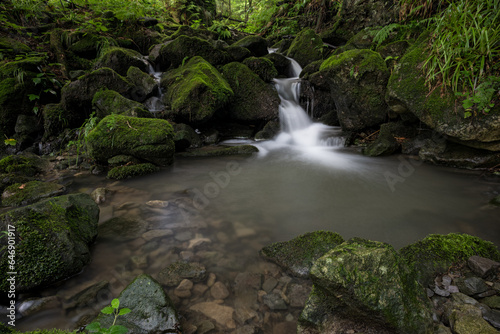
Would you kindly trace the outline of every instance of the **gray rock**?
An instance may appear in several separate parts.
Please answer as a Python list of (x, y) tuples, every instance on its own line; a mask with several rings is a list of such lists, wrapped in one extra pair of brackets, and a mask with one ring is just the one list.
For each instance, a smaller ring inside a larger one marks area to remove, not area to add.
[(190, 307), (191, 311), (199, 312), (203, 314), (209, 318), (213, 320), (223, 328), (230, 329), (236, 329), (236, 324), (234, 320), (233, 321), (234, 310), (232, 307), (221, 305), (214, 302), (202, 302), (194, 305)]
[(477, 307), (469, 304), (459, 304), (454, 306), (449, 319), (450, 324), (452, 331), (456, 334), (492, 334), (499, 332), (490, 325), (489, 325), (487, 321), (483, 319), (481, 310)]
[(149, 224), (145, 221), (137, 219), (120, 217), (116, 217), (106, 221), (99, 225), (99, 236), (102, 238), (107, 238), (115, 240), (126, 241), (130, 240), (135, 239), (142, 236), (142, 234), (146, 232), (148, 225)]
[(302, 284), (298, 284), (292, 283), (287, 287), (286, 291), (286, 295), (288, 300), (291, 307), (303, 308), (307, 301), (309, 295), (311, 291), (311, 287), (307, 285)]
[[(122, 291), (118, 298), (120, 302), (120, 308), (129, 308), (131, 312), (117, 318), (116, 324), (127, 327), (131, 333), (138, 334), (163, 333), (178, 333), (179, 321), (177, 314), (172, 302), (166, 294), (160, 284), (148, 275), (143, 274), (139, 276)], [(95, 319), (104, 327), (108, 328), (113, 322), (115, 316), (102, 314)]]
[(93, 304), (101, 302), (102, 300), (109, 299), (111, 295), (110, 285), (108, 281), (100, 281), (100, 282), (93, 284), (90, 286), (70, 297), (65, 301), (64, 306), (65, 308), (86, 307), (93, 306)]
[(267, 294), (263, 296), (263, 300), (264, 304), (268, 306), (271, 310), (284, 310), (288, 308), (284, 300), (281, 296), (280, 294), (273, 292), (274, 293)]
[(468, 259), (467, 263), (469, 267), (476, 274), (483, 278), (487, 276), (492, 273), (499, 268), (500, 268), (500, 263), (483, 257), (477, 256), (473, 256)]
[(178, 261), (170, 265), (160, 271), (157, 278), (159, 282), (170, 287), (179, 285), (183, 279), (190, 279), (194, 282), (201, 282), (206, 278), (207, 274), (205, 267), (199, 263), (187, 263)]
[(50, 309), (56, 308), (60, 306), (60, 302), (58, 297), (54, 296), (49, 297), (37, 298), (25, 300), (17, 306), (17, 310), (22, 316), (26, 317), (39, 312)]
[(462, 293), (471, 296), (476, 295), (484, 292), (488, 290), (489, 288), (488, 286), (483, 279), (476, 277), (471, 277), (467, 278), (459, 278), (455, 280), (455, 282), (459, 289)]
[(228, 289), (227, 288), (221, 281), (217, 282), (210, 288), (210, 293), (213, 298), (217, 300), (220, 299), (226, 299), (229, 295), (230, 294)]

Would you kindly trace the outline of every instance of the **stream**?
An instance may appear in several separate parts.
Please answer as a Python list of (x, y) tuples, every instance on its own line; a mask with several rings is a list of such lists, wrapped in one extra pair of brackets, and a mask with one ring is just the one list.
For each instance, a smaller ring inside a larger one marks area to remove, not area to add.
[[(207, 158), (178, 158), (172, 166), (152, 175), (124, 181), (115, 181), (85, 173), (73, 177), (68, 191), (89, 193), (96, 188), (105, 187), (111, 191), (101, 207), (99, 236), (93, 250), (93, 260), (82, 273), (56, 286), (44, 290), (31, 297), (58, 296), (55, 307), (19, 319), (17, 329), (53, 328), (74, 329), (83, 316), (97, 311), (111, 301), (138, 274), (147, 273), (155, 277), (159, 271), (175, 261), (199, 261), (230, 288), (236, 275), (243, 272), (261, 272), (265, 274), (272, 269), (258, 256), (259, 249), (273, 242), (289, 240), (303, 233), (319, 230), (336, 231), (345, 238), (360, 237), (390, 243), (397, 249), (423, 238), (430, 233), (445, 234), (455, 232), (472, 234), (500, 245), (499, 208), (488, 204), (489, 200), (500, 194), (500, 183), (487, 180), (476, 172), (426, 165), (414, 158), (405, 155), (377, 158), (363, 157), (357, 148), (343, 148), (340, 129), (311, 122), (304, 110), (296, 102), (297, 78), (275, 80), (282, 102), (280, 110), (283, 131), (275, 140), (260, 142), (235, 140), (224, 143), (230, 145), (249, 143), (256, 145), (260, 152), (256, 155)], [(83, 288), (104, 280), (110, 282), (110, 292), (91, 305), (77, 308), (69, 307), (65, 301)], [(275, 325), (289, 322), (292, 329), (300, 312), (300, 307), (290, 307), (284, 310), (269, 311), (271, 316), (260, 315), (248, 322), (261, 323), (265, 333), (277, 333)], [(194, 303), (212, 298), (206, 293), (186, 299), (173, 298), (181, 314)], [(128, 221), (120, 231), (106, 229), (104, 222), (116, 217)], [(223, 304), (237, 308), (232, 293)], [(148, 201), (162, 201), (164, 207), (155, 207)], [(135, 222), (141, 227), (126, 227)]]

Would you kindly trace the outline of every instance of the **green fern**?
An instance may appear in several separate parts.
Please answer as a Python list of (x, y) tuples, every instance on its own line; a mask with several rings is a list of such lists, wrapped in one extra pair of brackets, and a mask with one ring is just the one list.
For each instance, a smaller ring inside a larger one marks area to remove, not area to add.
[(387, 40), (390, 35), (394, 30), (399, 29), (403, 26), (402, 25), (398, 23), (392, 23), (381, 28), (375, 35), (373, 39), (373, 42), (378, 44), (376, 45), (379, 46), (386, 40)]

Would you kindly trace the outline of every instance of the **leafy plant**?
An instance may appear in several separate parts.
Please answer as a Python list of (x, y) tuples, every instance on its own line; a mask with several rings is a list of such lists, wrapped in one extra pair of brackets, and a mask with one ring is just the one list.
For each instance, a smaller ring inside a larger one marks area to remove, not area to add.
[(212, 24), (208, 29), (213, 32), (217, 34), (219, 39), (227, 39), (231, 37), (231, 32), (229, 31), (227, 26), (223, 23), (219, 21), (215, 20), (212, 23)]
[(54, 73), (50, 72), (45, 72), (40, 68), (41, 73), (38, 73), (36, 77), (31, 79), (35, 85), (35, 86), (40, 85), (42, 90), (37, 94), (28, 94), (29, 101), (37, 101), (33, 108), (33, 112), (38, 115), (39, 109), (38, 102), (44, 94), (48, 94), (57, 95), (56, 89), (62, 87), (62, 85), (57, 79)]
[(106, 307), (100, 311), (101, 313), (110, 315), (114, 315), (114, 319), (112, 325), (108, 328), (103, 328), (99, 322), (93, 322), (84, 328), (91, 333), (106, 334), (124, 334), (128, 332), (128, 328), (120, 325), (116, 325), (116, 321), (118, 316), (127, 314), (131, 312), (130, 308), (125, 308), (119, 309), (120, 304), (119, 299), (113, 299), (110, 306)]
[(94, 129), (98, 122), (98, 119), (93, 112), (86, 121), (82, 125), (77, 131), (76, 140), (72, 140), (68, 142), (67, 147), (70, 148), (74, 145), (76, 147), (77, 157), (76, 161), (79, 161), (78, 157), (87, 144), (87, 137), (90, 132)]
[(494, 94), (499, 92), (500, 86), (500, 77), (489, 76), (483, 83), (476, 87), (475, 91), (473, 95), (467, 93), (463, 93), (457, 92), (456, 95), (464, 97), (464, 100), (462, 101), (462, 105), (465, 110), (464, 117), (467, 118), (471, 116), (477, 112), (475, 111), (481, 111), (485, 113), (489, 112), (491, 108), (493, 108), (495, 104), (491, 101), (495, 98)]

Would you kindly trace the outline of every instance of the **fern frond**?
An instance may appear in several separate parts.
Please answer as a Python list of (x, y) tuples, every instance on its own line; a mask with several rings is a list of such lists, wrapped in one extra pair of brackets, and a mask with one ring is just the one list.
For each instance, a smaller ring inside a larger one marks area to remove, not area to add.
[(396, 23), (392, 23), (381, 28), (375, 35), (372, 42), (377, 43), (377, 46), (381, 45), (389, 36), (392, 31), (401, 27), (401, 24)]

